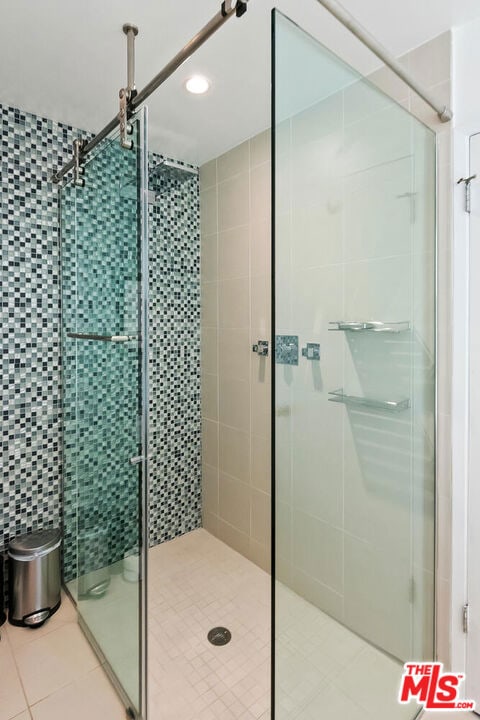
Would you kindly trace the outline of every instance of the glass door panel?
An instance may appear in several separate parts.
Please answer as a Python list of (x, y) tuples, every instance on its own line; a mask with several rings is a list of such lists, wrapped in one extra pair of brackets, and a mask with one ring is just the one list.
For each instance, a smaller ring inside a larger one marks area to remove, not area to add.
[(275, 699), (277, 720), (300, 718), (365, 720), (372, 717), (414, 718), (419, 707), (398, 705), (397, 696), (404, 661), (434, 658), (435, 358), (435, 134), (277, 11), (274, 15), (275, 293), (275, 514), (276, 518)]
[(85, 164), (84, 186), (66, 185), (61, 193), (62, 257), (62, 309), (64, 402), (64, 494), (65, 540), (64, 575), (67, 586), (76, 603), (82, 627), (100, 656), (127, 704), (138, 717), (145, 717), (144, 699), (145, 653), (145, 554), (146, 388), (144, 365), (146, 347), (145, 318), (141, 308), (146, 307), (147, 278), (141, 266), (147, 254), (144, 199), (145, 163), (145, 117), (142, 112), (133, 119), (133, 151), (122, 149), (117, 136), (108, 137)]

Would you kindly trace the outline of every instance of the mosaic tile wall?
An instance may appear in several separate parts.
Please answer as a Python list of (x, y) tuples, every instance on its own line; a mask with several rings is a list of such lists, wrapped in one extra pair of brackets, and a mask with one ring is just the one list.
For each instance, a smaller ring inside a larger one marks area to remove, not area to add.
[(50, 527), (59, 524), (61, 509), (60, 476), (61, 399), (60, 392), (59, 250), (56, 194), (48, 180), (50, 170), (67, 160), (74, 135), (72, 128), (0, 105), (1, 131), (0, 187), (1, 229), (1, 286), (2, 304), (0, 311), (2, 380), (2, 449), (0, 461), (1, 484), (0, 533), (0, 551), (12, 536), (39, 526)]
[[(12, 536), (35, 528), (59, 525), (61, 518), (61, 464), (60, 317), (60, 268), (57, 190), (47, 181), (52, 168), (62, 165), (70, 156), (73, 139), (81, 134), (73, 128), (0, 105), (2, 128), (0, 195), (2, 218), (2, 305), (0, 318), (2, 331), (2, 426), (0, 551)], [(164, 182), (161, 196), (149, 211), (151, 225), (150, 316), (151, 426), (151, 544), (155, 544), (201, 525), (200, 416), (199, 266), (200, 250), (198, 196), (198, 181), (195, 176), (180, 188), (175, 180)], [(110, 373), (114, 356), (109, 360), (104, 346), (90, 362)], [(88, 468), (92, 475), (98, 470), (98, 460)], [(109, 504), (106, 500), (98, 513), (107, 513)], [(158, 164), (159, 156), (150, 156), (152, 167)], [(67, 565), (73, 569), (74, 557), (67, 557)], [(115, 352), (129, 352), (116, 346)], [(85, 529), (90, 514), (85, 513)]]
[[(124, 152), (117, 142), (107, 142), (85, 167), (85, 187), (66, 187), (61, 199), (62, 235), (61, 260), (62, 303), (62, 370), (64, 393), (64, 567), (67, 580), (114, 563), (127, 554), (137, 551), (139, 511), (139, 468), (128, 461), (141, 452), (138, 421), (140, 352), (137, 340), (121, 343), (69, 338), (68, 333), (91, 334), (102, 336), (138, 334), (137, 290), (139, 270), (137, 202), (124, 193), (131, 186), (134, 191), (137, 174), (137, 152)], [(83, 593), (99, 580), (93, 578), (82, 583)]]
[[(152, 174), (153, 187), (157, 196), (157, 201), (149, 206), (150, 234), (150, 383), (151, 389), (150, 422), (151, 458), (150, 521), (150, 542), (154, 544), (170, 539), (201, 526), (201, 405), (200, 382), (200, 220), (198, 175), (185, 174), (185, 179)], [(162, 158), (153, 154), (149, 160), (152, 170)]]

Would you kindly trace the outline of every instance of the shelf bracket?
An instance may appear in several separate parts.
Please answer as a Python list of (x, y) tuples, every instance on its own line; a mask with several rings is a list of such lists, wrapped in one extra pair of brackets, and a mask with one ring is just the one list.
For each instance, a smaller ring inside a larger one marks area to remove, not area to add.
[(371, 398), (348, 395), (341, 389), (329, 391), (329, 401), (343, 404), (348, 406), (357, 407), (364, 407), (375, 410), (397, 413), (411, 408), (410, 399), (394, 400), (382, 400)]

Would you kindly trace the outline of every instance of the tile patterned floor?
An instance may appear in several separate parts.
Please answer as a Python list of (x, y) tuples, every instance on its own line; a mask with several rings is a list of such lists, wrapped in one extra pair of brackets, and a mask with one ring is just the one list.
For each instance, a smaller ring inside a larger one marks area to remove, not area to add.
[[(269, 668), (270, 576), (203, 530), (199, 530), (149, 551), (150, 622), (149, 645), (150, 720), (269, 720)], [(404, 709), (392, 702), (398, 680), (398, 665), (283, 586), (279, 587), (277, 676), (279, 681), (278, 720), (405, 720), (412, 717), (411, 708)], [(65, 596), (60, 609), (43, 628), (34, 631), (5, 624), (0, 630), (0, 720), (121, 720), (125, 719), (125, 711), (76, 623), (76, 611)], [(223, 624), (232, 631), (232, 640), (226, 647), (214, 647), (206, 641), (209, 628)], [(472, 720), (479, 717), (469, 713), (428, 713), (421, 720)], [(372, 683), (381, 692), (373, 703)]]
[[(276, 660), (277, 700), (277, 720), (412, 720), (416, 711), (416, 705), (401, 706), (395, 700), (402, 671), (401, 664), (373, 647), (284, 586), (278, 585), (277, 590), (277, 637)], [(430, 712), (421, 714), (421, 720), (478, 720), (478, 716), (473, 713), (459, 712)]]
[(401, 665), (373, 647), (285, 587), (280, 586), (277, 591), (277, 716), (278, 720), (317, 720), (322, 717), (332, 720), (410, 720), (412, 713), (412, 706), (401, 706), (395, 701), (402, 672)]
[(89, 645), (78, 626), (74, 607), (68, 598), (63, 595), (60, 609), (43, 627), (35, 630), (14, 627), (7, 623), (0, 628), (0, 720), (85, 720), (124, 720), (125, 712)]
[[(198, 530), (149, 551), (149, 652), (150, 720), (268, 720), (270, 700), (270, 579), (267, 574), (204, 530)], [(230, 629), (233, 639), (225, 647), (214, 647), (207, 640), (208, 631), (215, 626), (224, 626)]]

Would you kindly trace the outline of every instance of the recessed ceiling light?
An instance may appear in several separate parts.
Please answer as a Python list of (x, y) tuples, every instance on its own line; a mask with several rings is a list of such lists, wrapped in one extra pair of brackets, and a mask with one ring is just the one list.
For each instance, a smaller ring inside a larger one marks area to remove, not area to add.
[(204, 76), (200, 75), (195, 75), (188, 79), (185, 84), (186, 89), (191, 93), (199, 95), (204, 94), (208, 91), (210, 87), (210, 83), (208, 79)]

